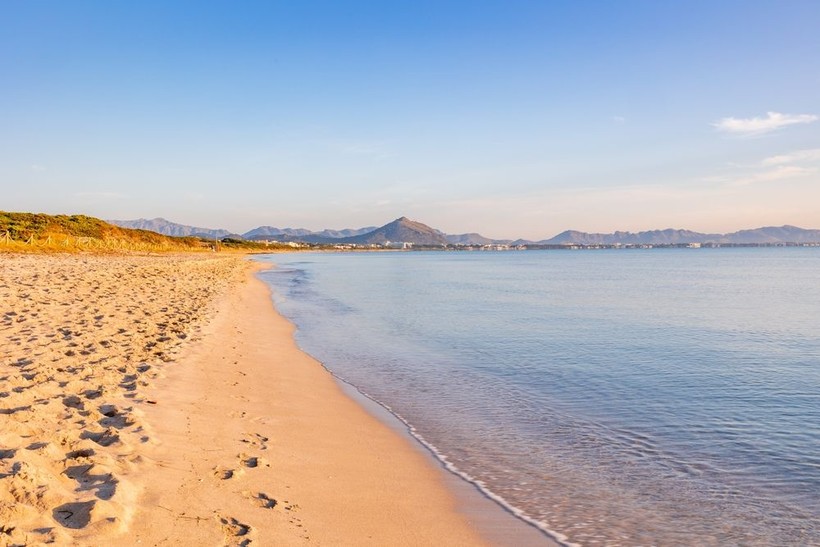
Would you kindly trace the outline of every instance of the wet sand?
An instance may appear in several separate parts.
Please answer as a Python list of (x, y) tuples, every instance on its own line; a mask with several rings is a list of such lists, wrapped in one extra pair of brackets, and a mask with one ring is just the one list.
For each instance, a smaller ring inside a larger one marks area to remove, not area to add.
[(0, 545), (40, 543), (130, 545), (210, 544), (215, 545), (480, 545), (488, 543), (464, 509), (465, 501), (448, 488), (442, 474), (419, 449), (346, 395), (328, 372), (294, 345), (291, 325), (274, 311), (268, 290), (250, 271), (259, 267), (239, 258), (31, 256), (0, 255), (0, 350)]

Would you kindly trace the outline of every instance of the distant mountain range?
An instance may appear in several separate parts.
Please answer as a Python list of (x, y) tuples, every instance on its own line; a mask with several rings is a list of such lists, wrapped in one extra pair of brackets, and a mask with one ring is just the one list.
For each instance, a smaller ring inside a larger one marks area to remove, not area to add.
[(357, 229), (350, 229), (334, 230), (326, 229), (316, 233), (306, 229), (299, 229), (287, 228), (281, 229), (268, 226), (261, 226), (241, 235), (243, 238), (252, 240), (269, 239), (276, 237), (285, 236), (289, 238), (312, 238), (335, 239), (353, 237), (373, 231), (377, 227), (368, 227)]
[(731, 244), (767, 244), (790, 243), (820, 243), (820, 230), (808, 230), (792, 226), (765, 227), (726, 234), (712, 234), (700, 233), (687, 230), (677, 230), (671, 229), (646, 231), (634, 233), (618, 231), (610, 234), (590, 233), (575, 231), (566, 231), (550, 239), (538, 242), (543, 245), (639, 245), (643, 244), (666, 245), (698, 243)]
[(229, 230), (202, 228), (174, 223), (161, 218), (147, 219), (141, 219), (134, 220), (106, 220), (111, 224), (126, 228), (147, 230), (170, 236), (183, 237), (189, 236), (200, 237), (211, 239), (228, 237), (234, 235)]
[(301, 228), (279, 228), (268, 226), (260, 226), (242, 234), (236, 234), (224, 229), (211, 229), (175, 223), (162, 218), (152, 219), (120, 220), (108, 220), (107, 222), (122, 227), (148, 230), (171, 236), (189, 236), (202, 237), (210, 239), (230, 237), (251, 240), (268, 240), (318, 242), (356, 236), (373, 231), (377, 227), (368, 227), (356, 229), (332, 230), (328, 229), (317, 232)]
[(323, 244), (383, 245), (388, 242), (404, 242), (422, 246), (464, 245), (480, 246), (485, 245), (593, 246), (598, 245), (673, 245), (699, 243), (704, 244), (785, 244), (820, 243), (820, 230), (804, 229), (792, 226), (765, 227), (726, 234), (711, 234), (672, 229), (637, 232), (591, 233), (569, 230), (549, 239), (535, 241), (520, 239), (515, 241), (491, 239), (476, 233), (449, 235), (416, 221), (402, 217), (383, 226), (354, 229), (311, 231), (306, 229), (284, 228), (261, 226), (242, 234), (233, 234), (227, 230), (202, 228), (178, 224), (160, 218), (125, 221), (113, 220), (108, 222), (122, 227), (143, 229), (174, 236), (192, 236), (221, 239), (227, 237), (257, 240), (293, 241)]

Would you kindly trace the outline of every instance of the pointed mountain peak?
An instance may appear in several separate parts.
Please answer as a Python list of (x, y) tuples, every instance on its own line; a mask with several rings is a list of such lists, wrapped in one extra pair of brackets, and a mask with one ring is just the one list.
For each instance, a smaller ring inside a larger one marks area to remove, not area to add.
[(406, 217), (401, 217), (368, 233), (357, 236), (340, 239), (338, 242), (343, 243), (370, 244), (383, 244), (387, 242), (393, 242), (410, 243), (418, 245), (447, 246), (447, 240), (441, 233), (420, 222), (410, 220)]

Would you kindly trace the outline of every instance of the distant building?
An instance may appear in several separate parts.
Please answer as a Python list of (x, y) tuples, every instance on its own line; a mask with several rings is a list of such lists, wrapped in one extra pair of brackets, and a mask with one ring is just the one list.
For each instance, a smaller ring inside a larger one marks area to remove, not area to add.
[(394, 242), (386, 241), (383, 245), (384, 248), (397, 249), (409, 249), (413, 247), (413, 243), (409, 242)]

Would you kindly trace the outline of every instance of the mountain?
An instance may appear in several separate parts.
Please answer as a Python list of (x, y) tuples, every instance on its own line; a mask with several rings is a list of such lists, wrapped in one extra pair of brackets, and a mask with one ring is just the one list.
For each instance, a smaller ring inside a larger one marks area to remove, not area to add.
[(779, 227), (766, 227), (748, 230), (742, 230), (725, 236), (727, 242), (736, 244), (761, 243), (816, 243), (820, 242), (820, 230), (809, 230), (800, 228), (793, 226), (786, 225)]
[(169, 236), (189, 236), (202, 237), (210, 239), (232, 236), (231, 232), (221, 229), (213, 229), (196, 227), (174, 223), (162, 218), (146, 219), (140, 219), (134, 220), (108, 220), (109, 223), (115, 225), (126, 228), (146, 230)]
[(350, 229), (334, 230), (326, 229), (320, 232), (314, 232), (314, 234), (324, 237), (337, 238), (353, 237), (371, 232), (377, 229), (376, 225), (358, 229)]
[(327, 229), (317, 232), (302, 228), (278, 228), (270, 226), (260, 226), (240, 235), (231, 233), (227, 230), (197, 227), (175, 223), (162, 218), (153, 219), (121, 220), (111, 220), (107, 222), (121, 227), (146, 230), (169, 236), (193, 236), (209, 239), (229, 237), (238, 239), (259, 240), (276, 239), (284, 241), (295, 241), (322, 242), (326, 239), (334, 239), (357, 236), (375, 230), (373, 226), (364, 228), (335, 230)]
[(363, 245), (380, 245), (389, 242), (403, 242), (426, 246), (446, 246), (449, 241), (439, 232), (422, 223), (410, 220), (404, 216), (394, 221), (372, 231), (360, 235), (332, 240), (333, 243), (345, 243)]
[(443, 234), (448, 243), (454, 245), (488, 245), (493, 243), (494, 241), (477, 233), (468, 233), (464, 234), (450, 234), (452, 235)]
[(636, 233), (617, 231), (610, 234), (590, 233), (568, 230), (550, 239), (537, 242), (544, 245), (605, 245), (656, 244), (677, 244), (700, 243), (711, 241), (716, 242), (724, 236), (716, 234), (704, 234), (686, 230), (665, 229), (667, 230), (659, 230), (645, 231)]
[(635, 233), (618, 231), (609, 234), (589, 233), (571, 230), (566, 231), (550, 239), (536, 242), (541, 245), (639, 245), (643, 244), (658, 245), (669, 245), (694, 243), (733, 244), (775, 244), (798, 243), (820, 243), (820, 230), (809, 230), (791, 226), (781, 227), (767, 227), (724, 234), (714, 234), (700, 233), (687, 230), (677, 230), (673, 229), (645, 231)]
[(260, 226), (242, 234), (242, 237), (249, 239), (267, 239), (273, 237), (278, 237), (282, 236), (291, 237), (298, 237), (308, 235), (312, 233), (310, 230), (304, 229), (300, 229), (286, 228), (282, 229), (270, 226)]
[(209, 239), (229, 237), (236, 239), (259, 240), (276, 240), (286, 242), (301, 242), (319, 244), (336, 244), (379, 245), (389, 242), (404, 242), (422, 245), (442, 246), (447, 245), (476, 246), (502, 244), (512, 245), (580, 246), (651, 245), (684, 245), (693, 243), (710, 244), (787, 244), (820, 243), (820, 230), (808, 230), (793, 226), (765, 227), (726, 234), (701, 233), (688, 230), (672, 229), (632, 232), (618, 231), (611, 233), (590, 233), (573, 230), (567, 230), (551, 238), (535, 242), (521, 239), (515, 241), (490, 239), (477, 233), (470, 233), (450, 235), (434, 229), (424, 224), (402, 217), (379, 228), (369, 227), (354, 229), (312, 231), (304, 228), (278, 228), (270, 226), (259, 226), (239, 236), (224, 230), (217, 230), (177, 224), (161, 218), (125, 221), (113, 220), (108, 222), (122, 227), (141, 229), (173, 236), (195, 236)]
[(315, 232), (307, 229), (299, 229), (287, 228), (281, 229), (269, 226), (261, 226), (243, 234), (244, 238), (253, 240), (275, 238), (279, 238), (288, 241), (303, 241), (307, 238), (314, 239), (313, 235), (319, 238), (334, 239), (356, 236), (373, 231), (376, 227), (369, 227), (357, 229), (350, 229), (334, 230), (326, 229), (319, 232)]

